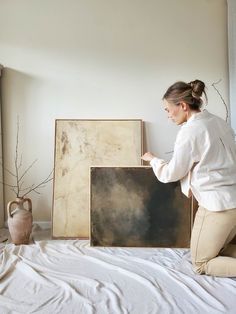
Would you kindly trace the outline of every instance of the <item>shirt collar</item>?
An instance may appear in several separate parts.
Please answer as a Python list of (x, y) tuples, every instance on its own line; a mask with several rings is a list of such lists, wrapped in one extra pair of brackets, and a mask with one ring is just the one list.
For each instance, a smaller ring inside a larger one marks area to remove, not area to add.
[(192, 114), (192, 115), (188, 120), (186, 123), (187, 124), (191, 122), (192, 121), (201, 119), (206, 118), (209, 114), (209, 112), (205, 109), (203, 110), (200, 112), (199, 112)]

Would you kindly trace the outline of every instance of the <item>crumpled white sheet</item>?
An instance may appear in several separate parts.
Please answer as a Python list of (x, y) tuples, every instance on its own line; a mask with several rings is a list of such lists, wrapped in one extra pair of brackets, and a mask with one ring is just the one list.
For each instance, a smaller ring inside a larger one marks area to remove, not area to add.
[(129, 313), (136, 314), (201, 313), (236, 313), (236, 281), (229, 278), (220, 278), (193, 274), (191, 265), (189, 249), (132, 248), (91, 248), (88, 240), (42, 240), (38, 238), (32, 244), (17, 246), (9, 243), (2, 245), (0, 259), (1, 264), (0, 271), (0, 314), (15, 313), (35, 313), (52, 314), (61, 313), (69, 314), (74, 313), (84, 314)]

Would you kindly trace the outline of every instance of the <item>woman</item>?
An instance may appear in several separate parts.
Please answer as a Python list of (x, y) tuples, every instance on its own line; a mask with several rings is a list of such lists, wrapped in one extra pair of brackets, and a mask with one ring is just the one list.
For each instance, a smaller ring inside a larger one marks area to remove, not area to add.
[(225, 121), (205, 110), (201, 111), (202, 97), (205, 93), (205, 84), (198, 79), (189, 83), (178, 82), (169, 87), (163, 98), (165, 109), (170, 119), (178, 125), (182, 125), (175, 142), (173, 158), (168, 162), (156, 157), (150, 151), (142, 156), (142, 160), (149, 161), (158, 180), (165, 183), (181, 180), (182, 192), (189, 197), (193, 194), (198, 202), (199, 206), (195, 219), (191, 237), (191, 257), (194, 269), (197, 273), (225, 277), (236, 277), (236, 245), (229, 244), (236, 234), (236, 148), (233, 131)]

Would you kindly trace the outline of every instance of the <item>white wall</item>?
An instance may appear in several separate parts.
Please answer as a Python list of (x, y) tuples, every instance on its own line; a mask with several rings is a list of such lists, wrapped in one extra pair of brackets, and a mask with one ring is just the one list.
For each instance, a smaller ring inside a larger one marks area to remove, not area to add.
[[(9, 169), (13, 164), (17, 113), (20, 117), (20, 146), (23, 152), (23, 161), (26, 168), (36, 157), (38, 161), (27, 175), (26, 186), (38, 182), (48, 175), (53, 166), (54, 146), (54, 119), (59, 118), (141, 118), (146, 121), (147, 148), (159, 156), (167, 158), (166, 152), (172, 150), (177, 128), (168, 121), (161, 105), (161, 99), (167, 87), (178, 79), (188, 81), (198, 78), (202, 79), (208, 85), (209, 104), (207, 109), (225, 118), (225, 110), (220, 99), (211, 86), (213, 82), (221, 78), (222, 82), (217, 86), (228, 103), (227, 38), (227, 7), (226, 0), (200, 0), (196, 1), (182, 0), (47, 0), (0, 0), (0, 62), (6, 67), (3, 77), (3, 102), (4, 150), (5, 164)], [(34, 220), (50, 220), (52, 199), (52, 183), (43, 189), (40, 196), (32, 194)], [(13, 199), (13, 194), (6, 188), (6, 201)]]
[(231, 110), (231, 124), (234, 129), (236, 135), (236, 1), (234, 0), (228, 0), (228, 36), (229, 58), (229, 76), (230, 80), (229, 89), (230, 98)]
[[(1, 95), (1, 80), (2, 70), (2, 66), (0, 63), (0, 182), (4, 182), (3, 181), (3, 164), (2, 147), (2, 117), (1, 110), (2, 112)], [(0, 183), (0, 228), (4, 226), (4, 196), (3, 185)]]

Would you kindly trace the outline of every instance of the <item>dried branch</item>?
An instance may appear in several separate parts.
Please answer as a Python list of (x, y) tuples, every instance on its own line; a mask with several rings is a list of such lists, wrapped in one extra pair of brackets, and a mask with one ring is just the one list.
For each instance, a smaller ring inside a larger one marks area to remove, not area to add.
[(35, 190), (33, 190), (31, 191), (37, 194), (42, 194), (37, 191)]
[(18, 168), (20, 169), (22, 165), (22, 153), (21, 156), (19, 166)]
[(0, 183), (6, 186), (14, 188), (16, 188), (18, 187), (4, 182), (0, 181)]
[(25, 188), (23, 187), (24, 183), (23, 179), (32, 167), (37, 161), (37, 159), (35, 159), (23, 172), (19, 170), (22, 166), (22, 153), (20, 156), (20, 161), (19, 158), (19, 116), (17, 116), (17, 126), (16, 139), (16, 143), (14, 161), (14, 172), (5, 167), (4, 167), (2, 163), (0, 163), (4, 171), (5, 171), (15, 178), (15, 185), (4, 182), (0, 182), (0, 184), (2, 184), (8, 187), (15, 193), (17, 197), (23, 197), (32, 192), (34, 192), (38, 194), (40, 194), (37, 190), (37, 189), (45, 187), (45, 184), (53, 180), (52, 174), (54, 170), (52, 170), (48, 176), (41, 182), (37, 185), (33, 184)]
[[(24, 181), (22, 181), (20, 185), (20, 189), (22, 192), (22, 187), (24, 183)], [(23, 190), (24, 190), (24, 189), (23, 188)]]
[(225, 107), (226, 113), (226, 117), (225, 119), (227, 123), (229, 116), (229, 114), (228, 107), (224, 99), (219, 91), (216, 87), (215, 85), (216, 85), (221, 82), (222, 79), (220, 79), (216, 82), (212, 83), (213, 88), (214, 88), (220, 97)]
[(27, 187), (23, 189), (20, 190), (23, 191), (24, 191), (32, 189), (35, 185), (36, 184), (32, 184), (32, 185)]
[(14, 189), (17, 188), (17, 186), (11, 185), (7, 183), (3, 182), (0, 181), (0, 183), (11, 188), (11, 189), (16, 195), (17, 197), (17, 191)]
[(27, 194), (31, 193), (33, 191), (39, 194), (40, 194), (37, 190), (38, 188), (43, 187), (43, 185), (51, 181), (52, 179), (53, 181), (53, 177), (51, 177), (51, 176), (53, 172), (53, 169), (50, 173), (44, 180), (34, 187), (33, 187), (34, 185), (31, 186), (28, 191), (24, 194), (23, 194), (22, 198), (23, 197)]
[(15, 167), (16, 176), (17, 188), (17, 196), (18, 196), (20, 191), (19, 188), (19, 177), (18, 160), (18, 153), (19, 137), (19, 116), (17, 116), (17, 132), (16, 141), (15, 158), (15, 163), (14, 161)]
[(3, 170), (7, 172), (11, 175), (15, 177), (17, 176), (7, 168), (4, 166), (3, 165), (1, 162), (0, 165), (3, 169)]
[(11, 189), (16, 195), (16, 197), (18, 197), (17, 192), (14, 188), (11, 188)]
[(35, 159), (30, 165), (24, 172), (20, 177), (19, 179), (19, 183), (22, 179), (30, 169), (31, 167), (32, 169), (32, 166), (36, 163), (38, 159)]

